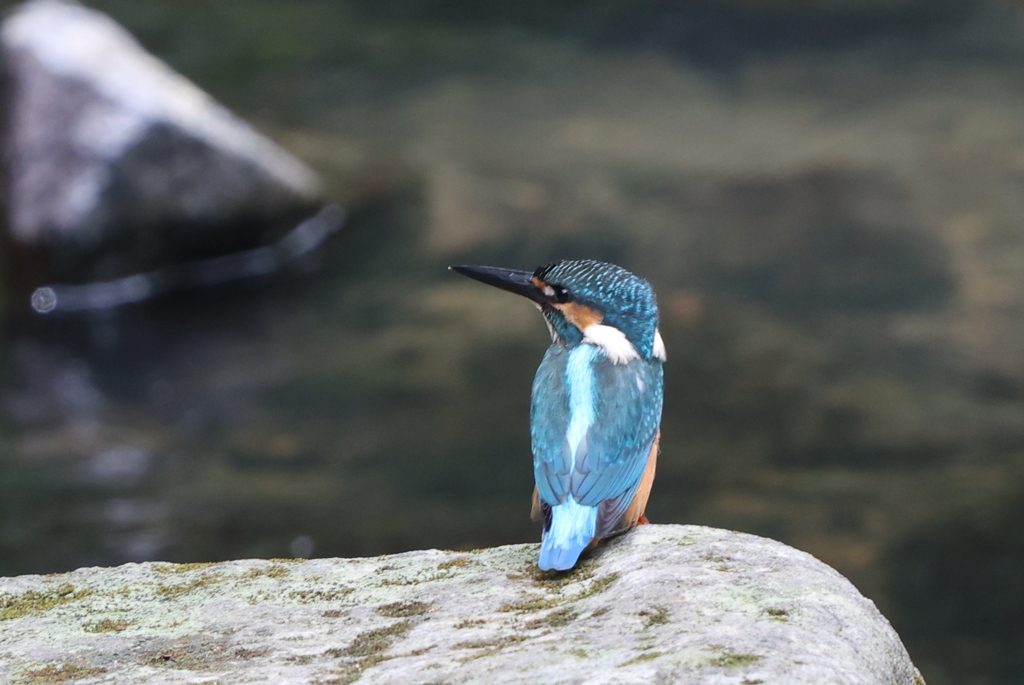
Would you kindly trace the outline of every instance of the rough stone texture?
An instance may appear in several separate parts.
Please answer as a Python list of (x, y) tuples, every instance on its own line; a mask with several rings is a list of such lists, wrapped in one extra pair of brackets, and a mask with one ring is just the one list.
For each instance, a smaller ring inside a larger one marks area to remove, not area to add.
[(745, 534), (693, 526), (646, 526), (610, 542), (599, 554), (568, 575), (544, 575), (534, 569), (537, 544), (517, 545), (464, 553), (431, 550), (366, 559), (250, 560), (207, 565), (131, 564), (112, 569), (92, 568), (59, 575), (0, 579), (0, 682), (42, 683), (74, 679), (86, 682), (149, 683), (217, 682), (334, 683), (636, 683), (864, 685), (919, 685), (924, 683), (890, 624), (846, 579), (811, 556), (774, 541)]
[(9, 78), (7, 143), (9, 228), (14, 245), (43, 251), (42, 274), (29, 279), (79, 282), (114, 278), (184, 260), (208, 257), (265, 243), (312, 210), (320, 185), (314, 173), (143, 49), (126, 31), (105, 15), (64, 0), (34, 0), (21, 6), (4, 21), (0, 35)]

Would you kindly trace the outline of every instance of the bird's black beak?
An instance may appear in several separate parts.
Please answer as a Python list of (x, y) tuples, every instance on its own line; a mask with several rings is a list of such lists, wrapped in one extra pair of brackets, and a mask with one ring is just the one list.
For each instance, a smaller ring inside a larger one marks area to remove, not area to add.
[(499, 267), (459, 265), (448, 267), (452, 270), (479, 281), (528, 298), (539, 304), (549, 303), (550, 299), (534, 285), (533, 272), (509, 269)]

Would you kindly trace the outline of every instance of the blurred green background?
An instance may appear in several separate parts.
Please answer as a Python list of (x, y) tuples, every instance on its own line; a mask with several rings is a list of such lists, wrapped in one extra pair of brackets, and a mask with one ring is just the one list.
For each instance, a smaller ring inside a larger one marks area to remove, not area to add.
[(539, 539), (527, 513), (531, 479), (527, 413), (532, 375), (549, 337), (531, 305), (446, 272), (452, 262), (528, 268), (564, 257), (607, 259), (648, 277), (658, 292), (668, 353), (663, 451), (649, 513), (651, 521), (706, 524), (766, 535), (813, 553), (846, 575), (890, 617), (930, 685), (1007, 685), (1024, 681), (1024, 143), (1024, 3), (918, 0), (628, 0), (487, 2), (476, 0), (104, 0), (86, 3), (111, 14), (151, 50), (318, 170), (352, 219), (312, 264), (267, 279), (173, 296), (97, 316), (8, 317), (0, 358), (0, 574), (41, 573), (142, 559), (193, 561), (296, 555), (353, 556), (431, 547), (467, 548)]

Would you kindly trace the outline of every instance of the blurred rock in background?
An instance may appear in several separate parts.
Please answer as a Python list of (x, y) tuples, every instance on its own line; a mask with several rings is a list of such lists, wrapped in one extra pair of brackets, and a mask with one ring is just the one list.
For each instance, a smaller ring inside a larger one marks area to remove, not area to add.
[(9, 83), (6, 100), (7, 280), (23, 290), (51, 282), (72, 283), (109, 280), (181, 262), (208, 258), (269, 243), (316, 210), (321, 185), (311, 169), (260, 134), (139, 46), (129, 33), (104, 14), (64, 0), (32, 0), (7, 16), (0, 33)]

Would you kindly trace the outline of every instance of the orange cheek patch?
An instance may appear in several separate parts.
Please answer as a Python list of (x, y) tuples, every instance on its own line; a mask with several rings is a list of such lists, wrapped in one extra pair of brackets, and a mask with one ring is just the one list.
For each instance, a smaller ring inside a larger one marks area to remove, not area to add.
[(552, 306), (560, 310), (569, 322), (582, 331), (593, 325), (600, 324), (603, 319), (603, 314), (598, 311), (576, 303), (569, 302), (562, 304), (552, 304)]

